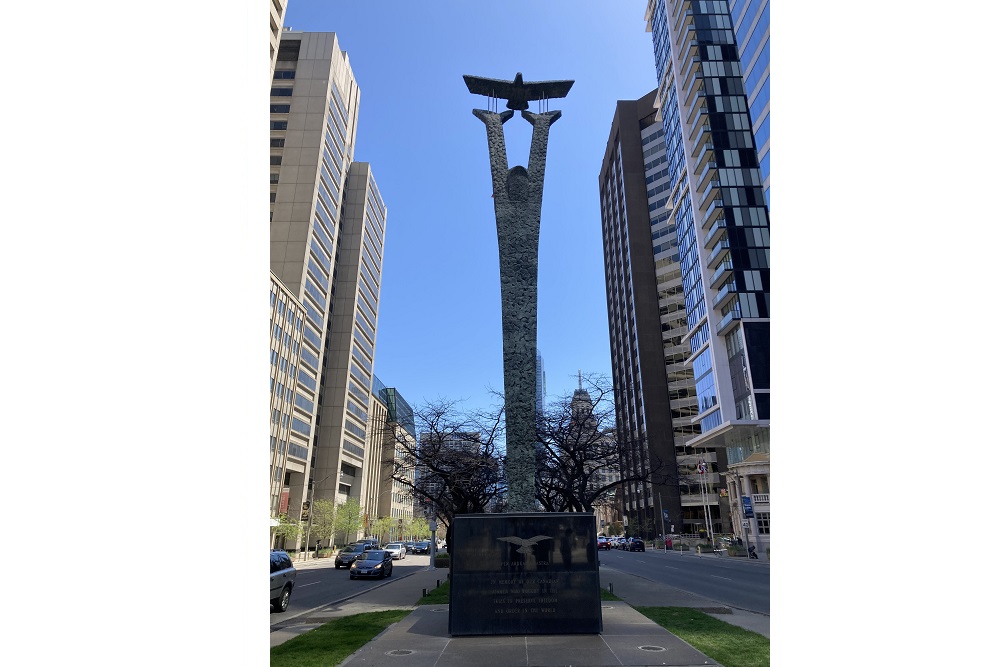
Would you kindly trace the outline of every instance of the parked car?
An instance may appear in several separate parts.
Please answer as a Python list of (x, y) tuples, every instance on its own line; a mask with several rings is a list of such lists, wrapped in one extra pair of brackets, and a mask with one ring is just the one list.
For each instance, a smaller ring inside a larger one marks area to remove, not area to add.
[(374, 539), (365, 539), (357, 541), (359, 543), (368, 545), (368, 548), (373, 549), (380, 549), (382, 548), (378, 540)]
[(272, 550), (270, 554), (270, 603), (273, 609), (278, 612), (284, 612), (288, 607), (292, 590), (293, 590), (297, 573), (287, 552), (280, 550)]
[(389, 551), (380, 549), (373, 549), (364, 552), (358, 556), (350, 566), (350, 578), (355, 579), (361, 577), (383, 578), (391, 575), (393, 566), (391, 553)]
[(633, 552), (638, 551), (645, 552), (645, 544), (643, 540), (639, 538), (630, 538), (628, 542), (626, 543), (625, 550)]
[(412, 541), (407, 541), (403, 543), (406, 547), (407, 553), (413, 553), (415, 549), (416, 542)]
[(405, 544), (396, 542), (398, 543), (390, 543), (385, 546), (385, 550), (389, 552), (394, 560), (399, 560), (406, 557), (407, 550)]
[(422, 541), (416, 543), (414, 549), (414, 553), (419, 554), (429, 554), (430, 550), (430, 541)]
[(346, 546), (340, 550), (335, 558), (335, 570), (344, 567), (349, 567), (359, 555), (360, 555), (371, 548), (365, 543), (355, 543)]
[(611, 547), (611, 542), (607, 537), (603, 536), (598, 536), (597, 541), (597, 546), (598, 550), (604, 549), (609, 551)]

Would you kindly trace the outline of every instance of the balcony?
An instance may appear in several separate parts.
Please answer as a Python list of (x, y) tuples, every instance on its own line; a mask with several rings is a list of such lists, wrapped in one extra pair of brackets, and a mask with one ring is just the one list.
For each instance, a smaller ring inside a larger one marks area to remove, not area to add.
[(724, 217), (719, 217), (709, 230), (706, 235), (705, 245), (710, 245), (722, 239), (722, 235), (726, 233), (726, 221)]
[(686, 123), (689, 125), (693, 125), (697, 122), (699, 114), (707, 108), (706, 101), (706, 91), (702, 88), (696, 92), (690, 109), (686, 117)]
[[(690, 8), (685, 11), (678, 12), (673, 18), (673, 26), (675, 32), (680, 30), (685, 26), (693, 23), (693, 12)], [(682, 2), (677, 4), (678, 8), (684, 5), (690, 6), (689, 3)]]
[(683, 85), (683, 87), (686, 91), (690, 86), (693, 79), (698, 78), (701, 73), (700, 60), (700, 56), (695, 56), (689, 59), (688, 63), (683, 71), (679, 80)]
[(732, 277), (732, 264), (730, 261), (726, 261), (715, 270), (711, 278), (710, 284), (713, 289), (717, 288), (725, 282), (727, 278)]
[[(739, 308), (737, 307), (727, 313), (725, 317), (718, 323), (716, 330), (718, 336), (723, 336), (738, 325), (741, 318), (741, 314)], [(736, 305), (738, 306), (738, 301)]]
[(751, 494), (751, 500), (754, 505), (763, 504), (769, 504), (769, 493), (767, 494)]
[(692, 143), (693, 148), (693, 152), (698, 152), (706, 139), (710, 140), (712, 127), (707, 117), (704, 121), (693, 127), (689, 133), (689, 139)]
[(673, 4), (673, 11), (670, 16), (676, 29), (676, 27), (683, 16), (685, 7), (690, 14), (690, 6), (691, 8), (690, 0), (682, 0)]
[[(693, 102), (694, 94), (700, 90), (704, 95), (704, 81), (699, 77), (693, 77), (688, 87), (684, 88), (683, 94), (684, 104), (689, 107)], [(681, 91), (679, 87), (677, 91)]]
[[(704, 214), (702, 227), (703, 229), (707, 228), (724, 214), (724, 206), (721, 194), (717, 199), (713, 200)], [(710, 245), (707, 241), (705, 245)]]
[(696, 170), (701, 170), (710, 159), (714, 162), (714, 146), (710, 143), (704, 145), (695, 159), (696, 166)]
[(692, 22), (684, 25), (680, 30), (676, 31), (677, 39), (676, 37), (675, 44), (679, 55), (683, 51), (686, 44), (696, 44), (696, 29), (694, 23)]
[(717, 180), (716, 162), (710, 161), (706, 163), (705, 168), (698, 174), (696, 182), (696, 188), (698, 192), (703, 192), (710, 179), (714, 174), (716, 178), (711, 180)]
[(712, 248), (709, 256), (706, 261), (706, 266), (711, 269), (715, 267), (720, 260), (725, 256), (725, 252), (729, 249), (729, 244), (728, 239), (724, 239)]
[(735, 281), (724, 284), (713, 301), (713, 309), (718, 310), (727, 303), (729, 299), (736, 291), (736, 285)]
[(718, 196), (716, 189), (720, 187), (720, 183), (716, 177), (707, 182), (708, 187), (699, 199), (699, 208), (704, 208), (708, 200), (713, 197)]

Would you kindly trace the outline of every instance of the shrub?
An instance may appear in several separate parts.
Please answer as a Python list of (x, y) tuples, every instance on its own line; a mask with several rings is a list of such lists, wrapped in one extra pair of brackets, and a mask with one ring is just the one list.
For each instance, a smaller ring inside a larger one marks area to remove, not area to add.
[(435, 554), (435, 568), (450, 568), (450, 556), (447, 552), (443, 554)]

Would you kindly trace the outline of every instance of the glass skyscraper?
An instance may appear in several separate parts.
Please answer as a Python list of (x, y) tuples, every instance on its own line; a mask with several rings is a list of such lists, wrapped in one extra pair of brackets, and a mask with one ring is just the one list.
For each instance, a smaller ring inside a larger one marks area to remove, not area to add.
[(754, 71), (755, 101), (765, 92), (768, 13), (767, 2), (732, 2), (740, 12), (740, 30), (737, 36), (728, 1), (722, 0), (649, 0), (645, 18), (652, 34), (658, 86), (656, 103), (663, 124), (671, 221), (675, 224), (686, 315), (686, 365), (693, 371), (698, 412), (691, 420), (702, 432), (687, 443), (691, 447), (718, 451), (717, 466), (709, 466), (712, 493), (725, 491), (715, 474), (756, 455), (754, 462), (769, 460), (770, 385), (769, 380), (769, 297), (770, 293), (769, 214), (758, 156), (767, 145), (769, 117), (767, 103), (755, 109), (762, 117), (752, 122), (738, 37), (744, 41), (743, 55), (752, 67), (763, 64), (764, 80)]

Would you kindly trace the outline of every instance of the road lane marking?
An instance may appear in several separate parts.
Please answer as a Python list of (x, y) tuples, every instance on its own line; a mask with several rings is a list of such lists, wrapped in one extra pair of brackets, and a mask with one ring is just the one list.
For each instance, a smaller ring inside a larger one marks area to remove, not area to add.
[(723, 579), (728, 581), (732, 581), (732, 579), (727, 577), (723, 577), (718, 575), (708, 575), (711, 576), (711, 577)]
[(313, 582), (305, 584), (301, 584), (297, 586), (296, 587), (296, 588), (300, 588), (305, 587), (310, 585), (314, 585), (320, 583), (320, 582), (316, 581), (318, 582)]

